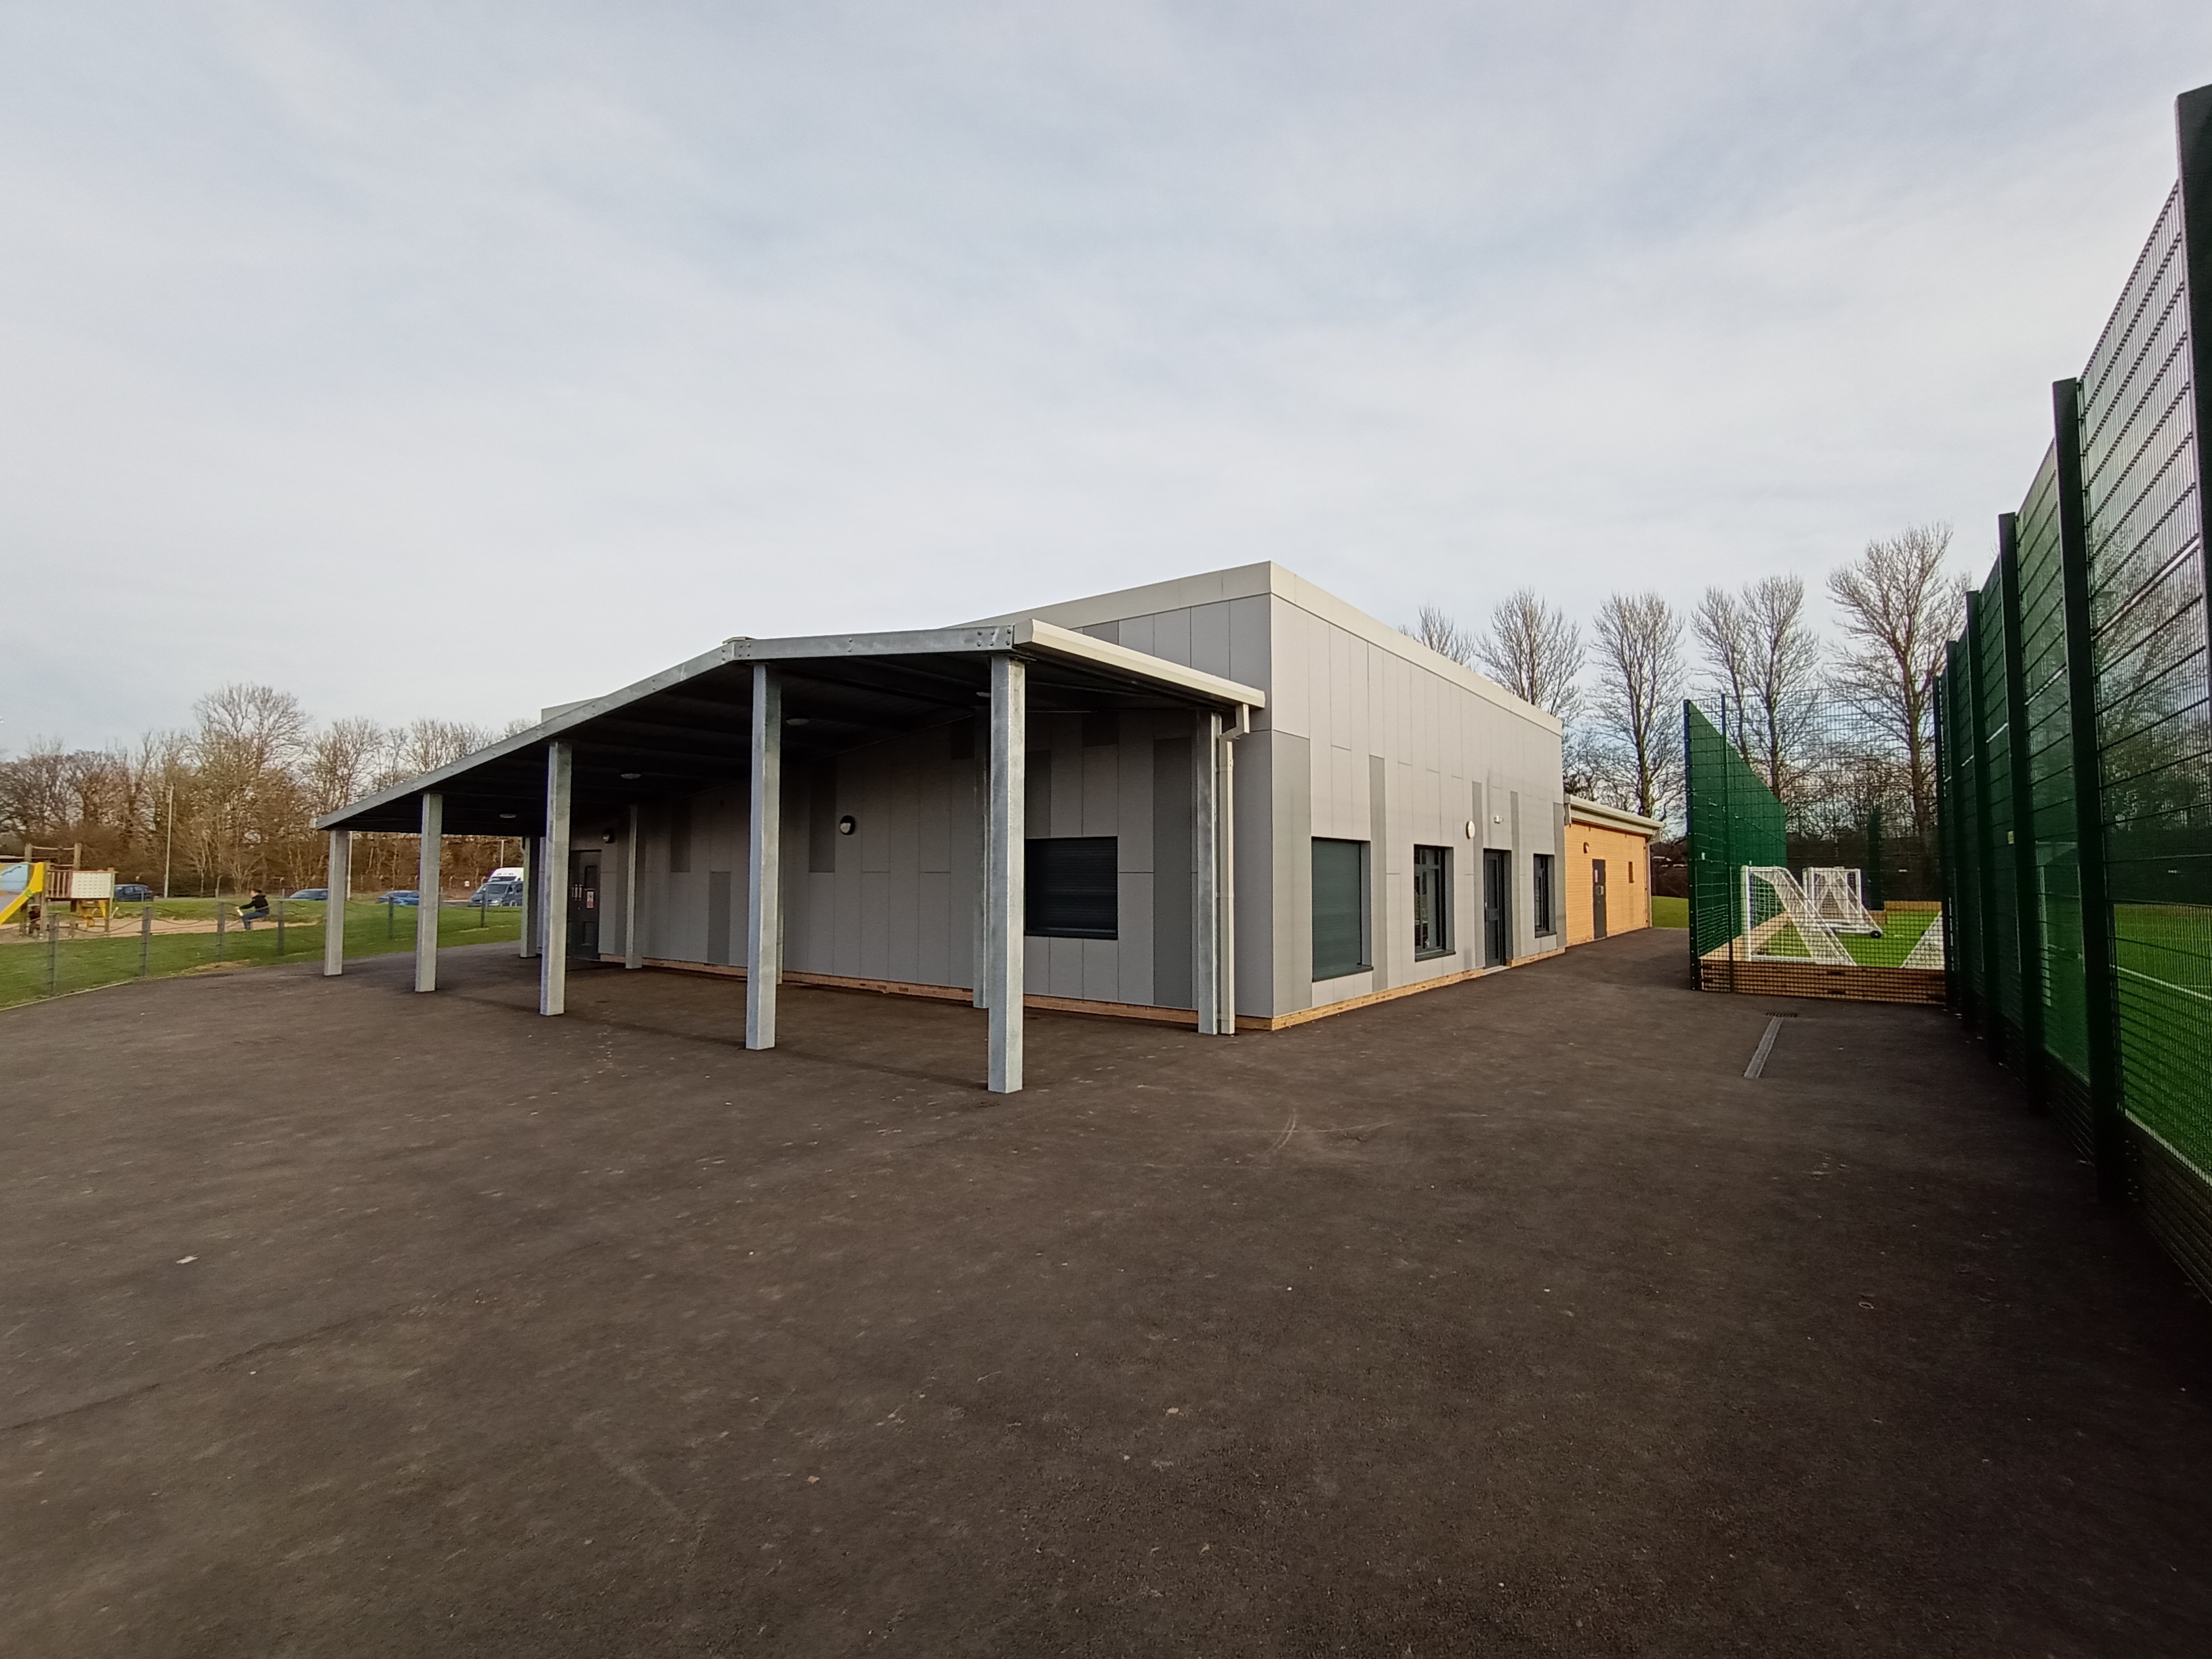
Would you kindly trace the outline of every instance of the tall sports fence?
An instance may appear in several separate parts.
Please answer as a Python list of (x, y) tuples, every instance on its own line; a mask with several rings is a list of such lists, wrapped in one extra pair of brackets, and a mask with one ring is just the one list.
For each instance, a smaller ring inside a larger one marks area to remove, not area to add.
[(2052, 441), (2018, 510), (1998, 520), (1998, 562), (1970, 599), (1965, 637), (1951, 642), (1936, 684), (1947, 954), (1957, 1011), (2061, 1121), (2108, 1197), (2132, 1196), (2197, 1281), (2212, 1289), (2212, 696), (2208, 696), (2207, 579), (2203, 508), (2212, 378), (2212, 86), (2179, 100), (2180, 177), (2081, 376), (2054, 386)]
[(1684, 705), (1690, 932), (1695, 981), (1703, 989), (1942, 1005), (1946, 994), (1932, 757), (1928, 747), (1810, 694), (1784, 709), (1750, 711), (1728, 697)]

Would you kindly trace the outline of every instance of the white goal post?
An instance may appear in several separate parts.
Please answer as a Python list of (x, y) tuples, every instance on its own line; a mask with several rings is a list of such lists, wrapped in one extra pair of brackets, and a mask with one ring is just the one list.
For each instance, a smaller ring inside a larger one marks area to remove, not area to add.
[(1742, 899), (1747, 961), (1855, 966), (1855, 960), (1840, 943), (1836, 928), (1817, 914), (1804, 889), (1787, 867), (1745, 866), (1742, 873)]
[(1862, 873), (1859, 869), (1842, 867), (1810, 867), (1804, 872), (1802, 888), (1814, 915), (1837, 932), (1881, 938), (1882, 930), (1863, 905), (1862, 896)]

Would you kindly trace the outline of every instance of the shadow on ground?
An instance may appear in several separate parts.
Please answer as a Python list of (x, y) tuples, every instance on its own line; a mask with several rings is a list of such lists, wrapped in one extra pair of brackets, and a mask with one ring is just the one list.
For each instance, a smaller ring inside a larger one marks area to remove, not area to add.
[[(0, 1651), (27, 1655), (449, 1654), (2197, 1654), (2211, 1624), (2212, 1318), (2183, 1279), (1939, 1012), (1691, 994), (1679, 933), (1631, 935), (1537, 966), (1278, 1034), (1226, 1040), (1072, 1016), (1031, 1016), (1029, 1092), (981, 1093), (982, 1018), (964, 1006), (791, 989), (777, 1052), (743, 1051), (741, 985), (669, 974), (581, 973), (566, 1019), (535, 1018), (530, 968), (499, 949), (448, 952), (440, 994), (409, 994), (404, 960), (129, 987), (0, 1016), (7, 1084), (0, 1124)], [(1762, 1079), (1740, 1075), (1771, 1010), (1788, 1018)]]

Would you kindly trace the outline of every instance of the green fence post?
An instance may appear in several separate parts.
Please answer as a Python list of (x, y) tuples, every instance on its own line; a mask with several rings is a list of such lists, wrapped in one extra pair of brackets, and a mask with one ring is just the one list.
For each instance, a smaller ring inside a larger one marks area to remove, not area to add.
[(1966, 649), (1972, 753), (1972, 785), (1974, 795), (1978, 963), (1980, 985), (1978, 1000), (1982, 1012), (1981, 1032), (1993, 1060), (2002, 1060), (2006, 1046), (2000, 988), (1998, 930), (1995, 924), (1996, 894), (1993, 811), (1987, 756), (1988, 740), (1982, 641), (1987, 623), (1980, 612), (1980, 593), (1970, 591), (1966, 598)]
[(396, 937), (396, 901), (387, 898), (386, 902), (387, 915), (387, 940)]
[(150, 900), (142, 907), (140, 977), (149, 977), (150, 973), (150, 947), (153, 933), (154, 907)]
[(281, 895), (276, 902), (276, 957), (281, 959), (285, 952), (286, 942), (285, 900)]
[(2039, 1105), (2044, 1103), (2044, 966), (2032, 782), (2032, 738), (2028, 717), (2016, 515), (2006, 513), (1999, 518), (1999, 567), (2011, 793), (2016, 941), (2019, 960), (2021, 1067), (2031, 1095)]
[(1863, 902), (1869, 912), (1886, 909), (1883, 873), (1882, 812), (1878, 803), (1870, 809), (1867, 829), (1867, 887), (1863, 895)]
[(2116, 984), (2095, 698), (2094, 635), (2081, 447), (2079, 381), (2069, 378), (2053, 386), (2071, 759), (2075, 794), (2093, 1153), (2100, 1198), (2118, 1202), (2127, 1196), (2125, 1123), (2114, 1000)]
[(1934, 673), (1936, 786), (1937, 836), (1941, 905), (1938, 923), (1943, 931), (1947, 1004), (1964, 1019), (1967, 1018), (1966, 979), (1960, 966), (1960, 861), (1955, 842), (1959, 824), (1952, 675), (1958, 649), (1955, 641), (1946, 642), (1944, 665)]
[(224, 957), (227, 952), (227, 926), (228, 915), (218, 882), (215, 896), (215, 912), (216, 947), (216, 953), (218, 959)]
[(46, 930), (47, 959), (46, 994), (52, 996), (57, 993), (58, 976), (58, 949), (62, 923), (60, 918), (66, 909), (58, 908), (50, 893), (42, 906), (42, 921)]

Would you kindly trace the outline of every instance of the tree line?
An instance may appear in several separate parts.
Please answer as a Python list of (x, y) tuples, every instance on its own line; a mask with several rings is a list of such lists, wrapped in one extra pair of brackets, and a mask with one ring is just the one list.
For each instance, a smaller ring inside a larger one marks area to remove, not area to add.
[(1477, 669), (1564, 723), (1568, 793), (1662, 818), (1678, 813), (1683, 779), (1683, 700), (1693, 696), (1727, 726), (1724, 733), (1785, 805), (1796, 806), (1828, 794), (1845, 817), (1880, 805), (1900, 812), (1916, 835), (1931, 830), (1936, 816), (1931, 678), (1964, 621), (1966, 579), (1946, 569), (1953, 532), (1936, 523), (1875, 540), (1826, 580), (1842, 638), (1824, 641), (1806, 616), (1806, 583), (1796, 574), (1760, 577), (1735, 590), (1713, 586), (1686, 613), (1656, 592), (1613, 592), (1600, 606), (1587, 633), (1532, 588), (1519, 588), (1493, 607), (1486, 626), (1468, 629), (1439, 607), (1426, 605), (1406, 632), (1450, 659)]
[[(315, 722), (292, 694), (262, 685), (234, 684), (198, 699), (191, 727), (147, 732), (132, 745), (75, 750), (49, 740), (0, 763), (0, 845), (14, 855), (61, 856), (179, 895), (288, 890), (321, 884), (326, 867), (326, 843), (312, 820), (362, 796), (454, 760), (529, 724), (517, 720), (502, 731), (429, 718), (390, 727), (362, 717)], [(415, 837), (372, 835), (356, 837), (353, 879), (356, 891), (414, 885), (416, 877)], [(478, 878), (514, 848), (494, 838), (447, 836), (444, 866), (448, 883)]]

